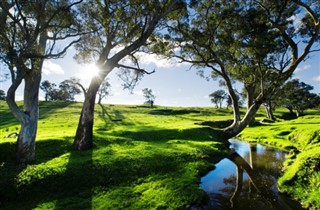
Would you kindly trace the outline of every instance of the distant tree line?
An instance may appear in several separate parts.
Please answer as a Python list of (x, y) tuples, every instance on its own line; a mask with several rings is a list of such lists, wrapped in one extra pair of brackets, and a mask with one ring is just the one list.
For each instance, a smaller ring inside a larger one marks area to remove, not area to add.
[[(87, 89), (81, 84), (80, 79), (73, 77), (72, 78), (62, 81), (58, 87), (55, 83), (51, 83), (51, 82), (47, 80), (43, 81), (40, 85), (40, 89), (45, 93), (45, 101), (54, 101), (58, 100), (71, 101), (75, 101), (75, 96), (80, 94), (82, 91), (84, 95), (86, 95)], [(111, 86), (108, 80), (105, 80), (100, 87), (97, 93), (98, 97), (98, 104), (101, 104), (102, 99), (109, 95), (110, 95), (110, 88)]]
[(278, 90), (276, 94), (264, 103), (266, 110), (268, 118), (274, 120), (273, 111), (276, 107), (284, 107), (288, 109), (291, 115), (296, 115), (296, 117), (300, 117), (306, 109), (316, 108), (320, 106), (320, 94), (309, 92), (314, 89), (313, 86), (300, 81), (298, 79), (294, 79), (287, 82)]
[(44, 91), (45, 95), (45, 101), (65, 100), (66, 101), (75, 101), (75, 96), (81, 93), (81, 89), (71, 81), (69, 80), (64, 80), (64, 81), (60, 83), (58, 87), (57, 86), (55, 83), (51, 83), (47, 80), (46, 80), (42, 82), (40, 86), (40, 89)]
[[(292, 80), (288, 81), (278, 89), (278, 91), (271, 97), (263, 103), (264, 108), (265, 106), (267, 117), (272, 120), (275, 120), (273, 113), (276, 107), (284, 107), (288, 109), (291, 115), (296, 115), (296, 118), (304, 114), (304, 110), (314, 108), (320, 107), (320, 94), (309, 92), (315, 89), (310, 85), (300, 81), (297, 78)], [(224, 91), (224, 90), (220, 89), (210, 94), (209, 97), (216, 108), (222, 108), (223, 103), (226, 102), (227, 108), (232, 106), (232, 101), (229, 95)], [(244, 89), (241, 94), (237, 94), (237, 99), (239, 104), (242, 105), (242, 98), (246, 98), (246, 92)]]

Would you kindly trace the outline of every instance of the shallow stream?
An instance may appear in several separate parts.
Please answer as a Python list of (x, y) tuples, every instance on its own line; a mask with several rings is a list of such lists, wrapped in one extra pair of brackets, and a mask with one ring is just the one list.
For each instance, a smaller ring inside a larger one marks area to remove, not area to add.
[(285, 195), (280, 193), (277, 186), (277, 180), (282, 173), (282, 165), (285, 158), (286, 152), (257, 144), (251, 144), (233, 139), (228, 141), (232, 144), (230, 145), (231, 153), (230, 157), (222, 159), (221, 161), (215, 164), (215, 169), (211, 171), (201, 179), (200, 187), (208, 193), (210, 198), (210, 203), (201, 209), (210, 209), (223, 210), (227, 209), (250, 210), (291, 210), (302, 209), (299, 203), (292, 200)]

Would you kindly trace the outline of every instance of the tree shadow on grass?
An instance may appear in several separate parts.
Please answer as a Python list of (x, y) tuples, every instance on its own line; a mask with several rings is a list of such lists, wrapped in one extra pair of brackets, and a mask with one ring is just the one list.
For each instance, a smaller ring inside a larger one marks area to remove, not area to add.
[[(39, 116), (39, 120), (45, 119), (47, 118), (54, 113), (61, 110), (62, 109), (71, 105), (75, 103), (76, 102), (64, 101), (40, 101), (39, 104), (39, 112), (40, 110)], [(80, 110), (79, 111), (80, 113)]]
[[(80, 152), (75, 151), (71, 148), (70, 140), (50, 140), (37, 142), (37, 148), (36, 157), (38, 158), (32, 165), (24, 166), (17, 165), (14, 158), (15, 150), (15, 143), (0, 143), (0, 209), (32, 209), (38, 207), (46, 209), (48, 203), (54, 203), (54, 209), (91, 209), (92, 195), (92, 186), (94, 177), (94, 173), (88, 172), (86, 167), (92, 167), (92, 150)], [(65, 169), (62, 165), (66, 164)]]
[[(202, 127), (198, 128), (182, 130), (152, 130), (141, 136), (141, 132), (127, 132), (125, 138), (135, 138), (140, 141), (154, 141), (143, 147), (139, 155), (135, 153), (134, 147), (144, 145), (134, 141), (131, 146), (122, 141), (115, 142), (106, 140), (107, 143), (96, 146), (91, 150), (87, 151), (76, 151), (71, 148), (71, 139), (67, 138), (62, 142), (52, 140), (44, 141), (40, 141), (37, 148), (39, 161), (36, 165), (32, 165), (22, 172), (23, 178), (16, 179), (21, 170), (16, 173), (11, 172), (10, 177), (14, 182), (11, 184), (12, 194), (6, 202), (5, 208), (10, 209), (28, 209), (37, 208), (44, 209), (48, 208), (59, 209), (93, 209), (93, 196), (98, 193), (104, 196), (112, 189), (117, 189), (118, 194), (114, 194), (120, 204), (126, 200), (121, 191), (120, 193), (121, 186), (126, 186), (131, 197), (132, 192), (139, 200), (141, 195), (131, 190), (137, 181), (142, 179), (148, 181), (148, 177), (159, 176), (168, 177), (168, 181), (172, 179), (170, 174), (174, 173), (184, 186), (183, 178), (180, 180), (179, 176), (180, 172), (185, 170), (185, 164), (189, 162), (191, 163), (199, 158), (203, 159), (207, 154), (211, 156), (218, 152), (208, 148), (209, 151), (205, 151), (196, 145), (190, 145), (197, 149), (193, 154), (187, 151), (180, 151), (184, 147), (183, 143), (188, 144), (193, 142), (176, 141), (172, 141), (167, 144), (161, 144), (153, 139), (159, 135), (158, 140), (168, 141), (168, 136), (173, 135), (174, 138), (180, 139), (201, 140), (212, 140), (208, 135), (213, 133), (209, 128)], [(122, 147), (119, 152), (111, 146), (107, 147), (112, 144), (117, 144), (116, 148)], [(0, 187), (4, 190), (5, 185), (2, 181)], [(122, 149), (128, 149), (126, 153), (122, 153)], [(133, 205), (130, 199), (128, 206)], [(175, 186), (171, 187), (173, 192)]]
[(148, 127), (146, 130), (145, 126), (141, 126), (141, 129), (137, 128), (136, 130), (126, 131), (119, 131), (111, 133), (116, 136), (120, 136), (137, 141), (142, 141), (153, 142), (170, 140), (175, 139), (187, 140), (200, 141), (210, 141), (227, 142), (227, 139), (224, 138), (220, 130), (216, 130), (208, 127), (201, 127), (185, 129), (160, 129), (155, 127), (153, 128)]
[(63, 154), (67, 153), (70, 149), (71, 144), (69, 139), (58, 140), (56, 139), (48, 139), (46, 140), (36, 141), (36, 159), (34, 163), (34, 164), (38, 164), (46, 162), (52, 159), (60, 156)]
[[(61, 183), (61, 194), (64, 195), (57, 199), (57, 201), (55, 205), (55, 209), (92, 209), (92, 202), (94, 179), (94, 174), (89, 171), (93, 164), (92, 159), (92, 149), (87, 151), (76, 151), (72, 149), (66, 166), (66, 170), (64, 174), (65, 178), (64, 182)], [(80, 174), (85, 174), (82, 176), (78, 174)]]
[(118, 110), (112, 111), (112, 113), (110, 109), (109, 112), (103, 104), (99, 104), (102, 110), (101, 114), (99, 115), (107, 124), (109, 121), (114, 122), (118, 122), (123, 120), (124, 118), (124, 117), (120, 111)]
[(13, 198), (17, 197), (18, 193), (15, 188), (15, 178), (21, 171), (25, 169), (25, 166), (20, 166), (16, 164), (15, 153), (15, 142), (6, 142), (0, 144), (0, 198), (0, 210), (5, 203)]

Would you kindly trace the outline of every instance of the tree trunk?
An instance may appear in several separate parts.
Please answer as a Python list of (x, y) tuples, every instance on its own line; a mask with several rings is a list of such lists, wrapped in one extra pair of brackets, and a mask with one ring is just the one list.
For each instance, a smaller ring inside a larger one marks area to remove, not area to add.
[(240, 114), (239, 112), (237, 113), (234, 111), (235, 114), (239, 115), (239, 116), (238, 120), (234, 120), (234, 122), (229, 127), (225, 128), (223, 132), (225, 137), (230, 138), (234, 137), (240, 133), (251, 121), (260, 107), (260, 106), (262, 103), (263, 102), (256, 101), (247, 111), (245, 115), (241, 121), (240, 120)]
[(293, 108), (293, 106), (289, 105), (290, 106), (286, 106), (286, 107), (289, 111), (291, 115), (294, 115)]
[(24, 99), (24, 112), (27, 120), (21, 122), (21, 127), (18, 139), (16, 155), (18, 162), (23, 163), (29, 163), (33, 161), (35, 157), (35, 142), (38, 125), (39, 111), (38, 100), (39, 102), (39, 90), (41, 78), (41, 66), (40, 69), (33, 69), (27, 74), (25, 78)]
[(297, 106), (296, 107), (296, 117), (298, 118), (303, 115), (303, 111), (299, 105)]
[(34, 160), (35, 156), (35, 142), (38, 124), (38, 119), (39, 115), (38, 108), (39, 86), (40, 88), (41, 75), (42, 61), (38, 61), (39, 63), (33, 67), (33, 69), (28, 71), (24, 77), (25, 84), (24, 91), (24, 111), (20, 110), (15, 101), (15, 92), (20, 85), (23, 77), (17, 78), (8, 89), (7, 100), (8, 105), (13, 114), (20, 122), (21, 126), (16, 146), (16, 159), (18, 163), (26, 164), (30, 163)]
[(102, 99), (102, 98), (101, 94), (98, 94), (98, 104), (101, 105)]
[(85, 101), (84, 101), (80, 117), (79, 123), (77, 128), (76, 135), (74, 140), (73, 147), (78, 150), (87, 150), (92, 148), (93, 144), (93, 134), (94, 114), (94, 110), (96, 95), (99, 88), (104, 78), (100, 78), (99, 75), (92, 80), (89, 88), (86, 94)]
[[(247, 110), (249, 110), (251, 106), (252, 106), (254, 102), (255, 86), (253, 85), (247, 85), (246, 87), (245, 85), (246, 92), (247, 90)], [(254, 115), (248, 125), (251, 126), (253, 126), (255, 124), (256, 120), (255, 121), (255, 117)]]
[[(228, 138), (234, 137), (234, 136), (238, 134), (239, 133), (233, 132), (238, 130), (240, 125), (240, 112), (239, 105), (235, 91), (233, 89), (232, 84), (228, 76), (224, 75), (223, 77), (225, 81), (226, 86), (228, 90), (230, 98), (231, 98), (233, 111), (233, 124), (224, 129), (224, 135)], [(235, 135), (233, 134), (236, 133)]]
[(35, 158), (35, 141), (37, 129), (37, 120), (33, 122), (30, 120), (25, 121), (27, 122), (22, 122), (21, 124), (21, 128), (19, 134), (16, 146), (16, 159), (18, 163), (27, 164), (32, 162)]
[(265, 111), (266, 109), (267, 118), (271, 120), (275, 120), (273, 113), (272, 102), (268, 100), (265, 104)]

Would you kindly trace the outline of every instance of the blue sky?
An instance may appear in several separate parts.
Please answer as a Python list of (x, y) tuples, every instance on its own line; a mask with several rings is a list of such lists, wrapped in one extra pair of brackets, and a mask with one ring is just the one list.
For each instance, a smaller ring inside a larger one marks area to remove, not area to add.
[[(103, 103), (112, 104), (142, 104), (144, 101), (141, 90), (144, 88), (151, 88), (156, 96), (155, 104), (165, 106), (200, 107), (209, 106), (213, 106), (209, 99), (208, 95), (217, 89), (221, 89), (218, 85), (218, 81), (208, 81), (196, 74), (196, 69), (190, 69), (188, 64), (175, 63), (158, 57), (154, 55), (148, 55), (140, 60), (142, 67), (149, 71), (156, 70), (155, 74), (149, 75), (145, 75), (135, 88), (132, 95), (129, 91), (122, 89), (122, 81), (118, 79), (115, 70), (108, 76), (112, 94), (103, 100)], [(65, 57), (61, 59), (46, 61), (44, 65), (42, 80), (46, 80), (58, 84), (64, 80), (74, 76), (80, 78), (83, 83), (86, 87), (89, 85), (90, 79), (94, 72), (94, 64), (83, 65), (77, 64), (73, 58), (74, 50), (71, 49)], [(311, 58), (300, 64), (293, 77), (313, 86), (315, 93), (320, 93), (320, 52), (312, 54)], [(19, 88), (16, 95), (16, 100), (22, 100), (23, 89)], [(0, 84), (0, 88), (6, 91), (11, 81), (7, 81)], [(83, 94), (76, 96), (77, 101), (83, 101)], [(40, 99), (44, 100), (44, 94), (40, 89)], [(5, 71), (2, 65), (0, 71), (1, 74)], [(242, 87), (238, 85), (239, 90)]]

